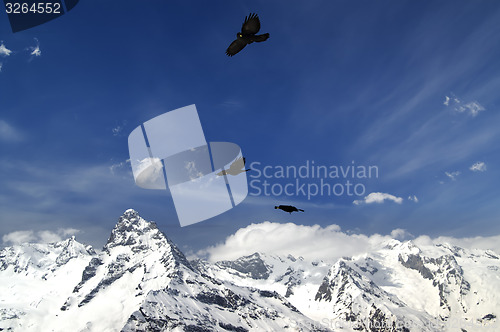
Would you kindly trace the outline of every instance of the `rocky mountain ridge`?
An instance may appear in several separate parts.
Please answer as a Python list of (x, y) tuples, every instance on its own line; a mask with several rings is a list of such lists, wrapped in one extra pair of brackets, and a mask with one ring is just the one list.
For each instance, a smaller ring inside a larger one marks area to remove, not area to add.
[(311, 261), (290, 255), (283, 257), (258, 252), (235, 260), (210, 263), (200, 260), (188, 261), (182, 252), (152, 223), (141, 218), (137, 212), (129, 209), (120, 217), (102, 251), (97, 254), (91, 247), (78, 243), (74, 237), (53, 244), (26, 244), (4, 248), (0, 254), (0, 330), (47, 331), (326, 331), (334, 330), (355, 331), (478, 331), (498, 327), (497, 315), (500, 310), (500, 259), (495, 252), (481, 250), (468, 250), (446, 244), (421, 248), (411, 242), (389, 241), (377, 250), (358, 257), (346, 257), (335, 262)]

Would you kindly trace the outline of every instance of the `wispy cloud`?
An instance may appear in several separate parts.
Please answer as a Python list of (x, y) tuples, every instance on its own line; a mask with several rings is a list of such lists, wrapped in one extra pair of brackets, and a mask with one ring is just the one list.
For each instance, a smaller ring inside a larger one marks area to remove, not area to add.
[[(46, 229), (75, 228), (84, 230), (79, 238), (84, 242), (98, 247), (103, 245), (107, 239), (106, 235), (114, 225), (117, 215), (133, 205), (151, 213), (159, 209), (165, 212), (165, 206), (158, 203), (163, 197), (158, 197), (158, 192), (151, 190), (142, 190), (135, 185), (130, 167), (114, 168), (114, 175), (110, 170), (111, 163), (97, 164), (71, 164), (56, 160), (44, 162), (39, 160), (19, 161), (4, 156), (0, 160), (0, 174), (2, 174), (0, 190), (1, 221), (0, 226), (0, 245), (2, 235), (18, 230), (18, 225), (22, 225), (24, 229), (39, 231)], [(175, 216), (175, 211), (172, 206), (168, 206), (166, 210)], [(63, 238), (68, 236), (58, 234)]]
[(467, 113), (473, 117), (476, 117), (480, 112), (486, 110), (480, 103), (476, 101), (464, 102), (456, 96), (448, 97), (450, 96), (445, 96), (445, 102), (443, 103), (446, 107), (451, 106), (454, 111), (458, 113)]
[(39, 42), (37, 38), (34, 38), (36, 44), (35, 46), (31, 46), (26, 49), (27, 50), (30, 52), (30, 56), (31, 56), (29, 61), (31, 61), (34, 57), (38, 57), (42, 55), (41, 54), (40, 46)]
[(477, 161), (479, 162), (474, 163), (469, 169), (474, 172), (483, 172), (487, 170), (486, 164), (483, 162)]
[(109, 203), (113, 201), (112, 197), (119, 191), (121, 197), (133, 191), (133, 177), (129, 176), (121, 177), (110, 174), (109, 165), (95, 165), (67, 166), (56, 164), (50, 164), (46, 165), (6, 160), (0, 160), (0, 171), (4, 176), (0, 190), (0, 200), (5, 206), (3, 210), (15, 211), (24, 206), (30, 206), (30, 211), (42, 214), (48, 211), (70, 211), (81, 207), (82, 200), (89, 203), (84, 205), (86, 209), (92, 209), (94, 204), (102, 207), (105, 202)]
[(39, 47), (40, 46), (36, 46), (35, 49), (34, 47), (31, 53), (31, 55), (36, 56), (41, 56), (41, 51)]
[(459, 107), (459, 108), (455, 110), (460, 113), (466, 112), (473, 116), (474, 117), (478, 115), (479, 113), (480, 112), (485, 110), (485, 108), (480, 104), (476, 101), (472, 101), (474, 102), (471, 102)]
[(38, 231), (36, 232), (32, 230), (20, 231), (16, 231), (6, 234), (2, 236), (2, 240), (4, 245), (13, 245), (25, 243), (49, 243), (58, 242), (68, 237), (76, 234), (80, 232), (80, 230), (72, 228), (61, 228), (55, 231), (45, 230)]
[(451, 179), (452, 181), (456, 181), (456, 178), (462, 173), (459, 171), (454, 171), (452, 172), (445, 172), (445, 175)]
[(126, 121), (122, 121), (122, 122), (111, 129), (113, 136), (122, 136), (123, 131), (126, 126), (127, 122)]
[(420, 202), (419, 201), (416, 195), (410, 195), (408, 198), (408, 200), (412, 201), (416, 203)]
[(3, 236), (2, 238), (3, 244), (8, 245), (18, 244), (23, 243), (36, 242), (37, 237), (35, 235), (33, 231), (15, 231), (10, 233)]
[(188, 172), (189, 178), (192, 180), (196, 179), (203, 176), (204, 174), (198, 170), (194, 161), (190, 161), (185, 163), (185, 168)]
[(413, 234), (412, 234), (405, 230), (400, 228), (398, 228), (393, 230), (392, 230), (390, 234), (392, 238), (399, 240), (406, 240), (414, 238)]
[[(128, 159), (126, 160), (118, 163), (112, 164), (109, 168), (111, 173), (114, 174), (116, 170), (124, 168), (125, 166), (130, 165), (131, 162), (130, 159)], [(129, 167), (131, 166), (127, 166)]]
[[(42, 55), (40, 44), (37, 38), (34, 38), (35, 44), (34, 46), (31, 46), (24, 48), (24, 52), (25, 51), (29, 52), (29, 57), (27, 61), (31, 62), (34, 58), (39, 57)], [(3, 42), (4, 41), (0, 41), (0, 57), (8, 57), (12, 55), (19, 55), (20, 52), (14, 51), (10, 49), (7, 48)], [(1, 62), (0, 64), (0, 71), (1, 73), (2, 69), (3, 64)]]
[(244, 105), (245, 104), (241, 101), (234, 99), (228, 99), (219, 104), (220, 107), (232, 109), (239, 109), (243, 107)]
[(11, 55), (12, 53), (12, 51), (6, 48), (6, 47), (3, 42), (4, 41), (0, 42), (0, 56), (6, 57)]
[(377, 192), (373, 192), (368, 195), (362, 200), (357, 200), (353, 201), (353, 204), (357, 205), (368, 204), (377, 203), (379, 204), (384, 203), (385, 200), (389, 200), (394, 202), (398, 204), (401, 204), (403, 200), (401, 197), (397, 197), (393, 195), (387, 193)]
[[(497, 128), (494, 124), (498, 116), (492, 112), (487, 116), (491, 117), (491, 121), (483, 123), (482, 127), (472, 126), (468, 120), (482, 112), (484, 108), (478, 102), (463, 103), (457, 98), (449, 94), (442, 102), (449, 105), (448, 109), (454, 112), (453, 108), (459, 102), (468, 116), (455, 117), (454, 122), (450, 123), (449, 112), (424, 111), (435, 107), (435, 102), (431, 96), (435, 94), (435, 90), (447, 80), (441, 78), (438, 85), (433, 81), (433, 91), (429, 92), (426, 87), (414, 94), (421, 97), (412, 103), (403, 103), (397, 107), (397, 111), (381, 117), (368, 125), (367, 129), (361, 132), (354, 146), (349, 150), (365, 154), (364, 158), (390, 171), (386, 178), (395, 178), (414, 174), (428, 167), (442, 167), (467, 160), (479, 150), (486, 147), (499, 136)], [(398, 128), (409, 128), (402, 137), (397, 135)], [(496, 82), (489, 82), (480, 86), (487, 89)], [(482, 98), (484, 97), (479, 89), (472, 92)], [(392, 110), (396, 107), (390, 105)], [(378, 107), (386, 106), (382, 104)]]
[(113, 128), (112, 129), (113, 136), (118, 136), (121, 132), (123, 129), (123, 127), (119, 125)]
[(1, 141), (10, 142), (14, 142), (22, 140), (24, 136), (21, 132), (21, 131), (15, 128), (11, 125), (9, 124), (5, 121), (0, 119), (0, 139)]

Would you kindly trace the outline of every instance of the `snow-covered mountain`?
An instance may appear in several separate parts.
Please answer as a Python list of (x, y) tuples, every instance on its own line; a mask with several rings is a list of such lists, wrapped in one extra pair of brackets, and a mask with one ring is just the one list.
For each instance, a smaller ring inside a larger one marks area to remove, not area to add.
[(59, 314), (58, 308), (81, 278), (81, 272), (96, 253), (90, 246), (84, 246), (72, 237), (64, 241), (50, 244), (24, 244), (6, 248), (0, 251), (0, 330), (7, 330), (11, 329), (15, 331), (35, 330), (53, 317)]
[(379, 249), (357, 257), (345, 257), (335, 262), (309, 261), (291, 256), (283, 257), (259, 252), (236, 260), (211, 263), (200, 260), (188, 261), (184, 255), (154, 224), (143, 219), (133, 210), (127, 210), (119, 219), (102, 251), (98, 253), (72, 238), (54, 244), (25, 244), (0, 250), (0, 330), (27, 331), (326, 331), (334, 330), (353, 331), (470, 331), (500, 330), (497, 317), (500, 312), (500, 258), (491, 251), (462, 249), (447, 244), (417, 247), (414, 243), (392, 240), (382, 244)]
[(232, 261), (223, 261), (215, 264), (199, 263), (207, 274), (243, 286), (275, 291), (289, 300), (298, 310), (326, 327), (337, 329), (371, 331), (479, 331), (500, 329), (497, 317), (500, 310), (500, 260), (498, 255), (488, 250), (468, 250), (446, 244), (418, 247), (411, 241), (403, 242), (392, 240), (382, 244), (378, 250), (356, 257), (345, 257), (333, 263), (318, 261), (309, 262), (300, 257), (282, 257), (258, 253)]
[[(9, 281), (9, 285), (1, 283), (0, 309), (1, 315), (0, 330), (47, 331), (246, 331), (253, 330), (270, 331), (293, 330), (296, 321), (302, 321), (306, 327), (303, 331), (327, 330), (314, 327), (315, 322), (302, 314), (284, 298), (276, 293), (252, 288), (237, 286), (228, 281), (220, 281), (202, 273), (192, 266), (178, 248), (160, 232), (154, 223), (146, 221), (133, 210), (128, 210), (120, 218), (103, 250), (98, 254), (69, 239), (75, 249), (68, 250), (69, 245), (59, 243), (46, 245), (34, 244), (6, 248), (0, 253), (1, 279)], [(36, 295), (30, 296), (33, 291)]]

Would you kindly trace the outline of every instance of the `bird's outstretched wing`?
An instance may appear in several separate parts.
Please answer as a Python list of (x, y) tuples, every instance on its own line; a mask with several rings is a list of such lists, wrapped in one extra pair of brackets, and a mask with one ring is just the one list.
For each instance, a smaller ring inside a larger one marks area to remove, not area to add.
[(239, 157), (241, 158), (236, 159), (230, 166), (230, 171), (241, 171), (244, 167), (245, 162), (245, 158)]
[(269, 33), (264, 33), (266, 34), (257, 35), (252, 37), (252, 41), (257, 42), (261, 42), (266, 41), (269, 37)]
[(244, 40), (240, 39), (237, 39), (233, 41), (227, 49), (226, 51), (226, 55), (231, 56), (235, 55), (236, 54), (242, 50), (246, 45), (247, 44)]
[(241, 31), (243, 35), (252, 35), (257, 33), (260, 29), (260, 21), (257, 14), (250, 14), (249, 16), (245, 17), (245, 20), (242, 26), (242, 30)]

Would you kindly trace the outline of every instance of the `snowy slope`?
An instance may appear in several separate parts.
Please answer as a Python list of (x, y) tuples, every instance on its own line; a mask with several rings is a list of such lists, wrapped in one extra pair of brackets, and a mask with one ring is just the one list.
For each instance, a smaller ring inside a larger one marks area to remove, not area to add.
[(500, 259), (494, 252), (481, 250), (467, 250), (446, 244), (418, 247), (410, 241), (406, 242), (392, 240), (381, 245), (379, 249), (358, 257), (346, 257), (332, 264), (321, 262), (310, 262), (290, 256), (282, 257), (258, 253), (232, 261), (225, 261), (212, 264), (197, 262), (197, 266), (215, 278), (231, 281), (238, 285), (276, 291), (287, 299), (303, 313), (326, 327), (362, 330), (373, 328), (382, 331), (457, 331), (483, 331), (486, 326), (493, 330), (500, 327), (496, 318), (500, 312)]
[(46, 321), (58, 316), (60, 304), (71, 291), (81, 276), (81, 272), (95, 254), (92, 248), (79, 243), (73, 237), (63, 241), (50, 244), (24, 244), (5, 248), (0, 253), (0, 328), (18, 330), (36, 330)]
[(222, 282), (205, 275), (193, 267), (175, 245), (159, 231), (155, 224), (144, 220), (133, 210), (127, 210), (120, 218), (102, 251), (98, 254), (71, 239), (67, 240), (72, 246), (59, 243), (47, 245), (29, 244), (24, 246), (7, 248), (1, 253), (2, 281), (1, 310), (0, 329), (30, 331), (134, 331), (138, 330), (155, 331), (217, 331), (221, 330), (238, 331), (300, 331), (327, 331), (302, 314), (285, 299), (276, 293), (236, 286), (227, 281)]
[(309, 261), (291, 256), (282, 257), (265, 253), (257, 253), (231, 261), (222, 261), (214, 264), (199, 260), (189, 262), (184, 255), (154, 224), (143, 219), (133, 210), (127, 210), (119, 219), (102, 251), (98, 253), (72, 238), (53, 244), (25, 244), (0, 250), (0, 330), (29, 331), (294, 331), (468, 331), (500, 330), (497, 317), (500, 312), (500, 257), (491, 251), (463, 249), (446, 244), (417, 246), (414, 242), (387, 241), (371, 252), (355, 257), (345, 257), (336, 261)]

